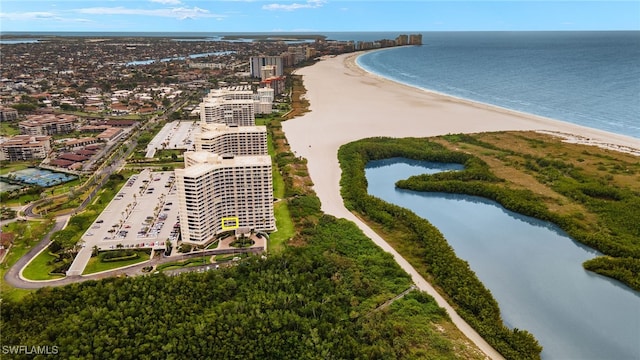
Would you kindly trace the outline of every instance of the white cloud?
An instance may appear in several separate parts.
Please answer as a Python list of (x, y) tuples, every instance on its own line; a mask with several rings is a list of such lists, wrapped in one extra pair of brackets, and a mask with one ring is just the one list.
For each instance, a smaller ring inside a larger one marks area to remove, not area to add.
[(9, 13), (0, 13), (0, 18), (2, 19), (16, 21), (43, 20), (54, 20), (59, 17), (56, 14), (48, 12), (13, 12)]
[(208, 10), (196, 7), (190, 8), (181, 7), (171, 8), (154, 9), (150, 10), (146, 9), (137, 9), (121, 7), (95, 7), (93, 8), (88, 8), (76, 9), (76, 11), (83, 14), (102, 15), (134, 15), (151, 16), (175, 18), (181, 20), (187, 19), (206, 18), (216, 17), (217, 18), (224, 18), (225, 16), (210, 13)]
[(311, 8), (318, 8), (323, 6), (327, 2), (323, 0), (308, 0), (306, 3), (276, 4), (277, 3), (264, 5), (263, 4), (262, 9), (267, 10), (275, 10), (292, 11), (300, 9)]
[(180, 0), (148, 0), (155, 3), (158, 3), (168, 5), (178, 5), (182, 3)]
[(28, 21), (67, 22), (91, 22), (91, 20), (80, 18), (68, 18), (60, 16), (58, 14), (50, 12), (16, 12), (4, 13), (0, 12), (0, 19), (8, 21)]

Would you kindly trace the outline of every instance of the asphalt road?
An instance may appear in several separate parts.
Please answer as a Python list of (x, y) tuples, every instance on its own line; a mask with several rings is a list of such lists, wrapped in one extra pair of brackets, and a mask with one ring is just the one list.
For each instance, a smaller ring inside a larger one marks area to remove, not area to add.
[(69, 215), (57, 217), (55, 224), (42, 240), (17, 261), (5, 274), (5, 281), (11, 286), (19, 288), (32, 289), (41, 287), (43, 286), (35, 287), (29, 287), (30, 284), (20, 278), (19, 273), (36, 255), (50, 244), (52, 234), (63, 229), (69, 219)]
[[(138, 276), (148, 274), (148, 272), (142, 272), (143, 268), (149, 266), (156, 266), (160, 264), (179, 261), (193, 258), (206, 257), (216, 254), (216, 249), (203, 252), (197, 252), (168, 257), (160, 256), (144, 262), (125, 268), (88, 275), (69, 276), (59, 279), (44, 281), (31, 281), (20, 278), (19, 273), (37, 253), (49, 244), (51, 234), (56, 231), (62, 228), (66, 220), (59, 219), (51, 232), (39, 243), (9, 269), (5, 275), (5, 280), (11, 287), (26, 289), (37, 289), (47, 287), (54, 287), (68, 285), (74, 283), (91, 280), (98, 280), (111, 277), (122, 276)], [(163, 272), (168, 275), (176, 275), (180, 273), (202, 270), (210, 270), (214, 269), (216, 264), (212, 264), (167, 271)], [(245, 249), (237, 249), (237, 252), (249, 252), (253, 249), (247, 248)], [(223, 267), (224, 262), (216, 263)]]
[[(163, 262), (176, 261), (176, 259), (152, 259), (151, 262), (144, 263), (133, 267), (121, 270), (116, 270), (106, 273), (87, 276), (68, 276), (62, 279), (47, 281), (29, 281), (25, 280), (20, 277), (20, 272), (39, 252), (50, 244), (52, 234), (64, 228), (70, 216), (70, 214), (57, 217), (54, 228), (35, 246), (26, 254), (17, 261), (5, 274), (5, 281), (10, 285), (17, 288), (30, 289), (35, 289), (50, 286), (60, 286), (69, 284), (74, 282), (99, 279), (111, 276), (124, 275), (134, 275), (141, 271), (142, 268), (149, 265)], [(110, 174), (117, 170), (124, 165), (126, 159), (133, 151), (137, 143), (136, 139), (138, 134), (149, 126), (149, 124), (157, 121), (158, 116), (154, 116), (147, 124), (135, 130), (122, 142), (128, 144), (128, 150), (123, 154), (112, 161), (111, 165), (105, 167), (99, 171), (103, 177), (101, 182), (90, 195), (74, 212), (81, 211), (92, 199), (95, 194), (106, 182)], [(33, 208), (41, 201), (35, 201), (24, 208), (24, 215), (28, 218), (41, 218), (40, 215), (33, 213)], [(170, 109), (163, 114), (160, 118), (166, 118), (178, 108), (184, 106), (189, 100), (184, 100), (178, 104), (174, 104)], [(111, 147), (111, 150), (119, 148), (120, 144)], [(67, 195), (59, 195), (58, 197)]]

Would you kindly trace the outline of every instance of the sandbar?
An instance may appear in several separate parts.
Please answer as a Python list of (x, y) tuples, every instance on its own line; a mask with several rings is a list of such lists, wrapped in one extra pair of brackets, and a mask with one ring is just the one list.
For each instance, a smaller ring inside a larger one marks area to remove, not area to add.
[(391, 246), (344, 207), (339, 184), (341, 172), (337, 158), (337, 151), (341, 145), (360, 139), (379, 136), (394, 137), (427, 137), (455, 133), (474, 133), (491, 131), (532, 130), (555, 134), (564, 138), (568, 141), (589, 144), (640, 155), (640, 139), (612, 133), (551, 119), (457, 98), (401, 84), (365, 71), (356, 64), (356, 57), (363, 53), (358, 52), (326, 58), (311, 66), (296, 70), (296, 74), (301, 75), (307, 91), (306, 96), (310, 103), (310, 112), (294, 119), (283, 122), (283, 128), (294, 155), (307, 158), (309, 172), (324, 212), (340, 218), (352, 220), (381, 248), (392, 254), (401, 267), (411, 275), (418, 288), (434, 296), (439, 305), (445, 308), (456, 325), (491, 359), (503, 358), (465, 323), (424, 278), (417, 273)]

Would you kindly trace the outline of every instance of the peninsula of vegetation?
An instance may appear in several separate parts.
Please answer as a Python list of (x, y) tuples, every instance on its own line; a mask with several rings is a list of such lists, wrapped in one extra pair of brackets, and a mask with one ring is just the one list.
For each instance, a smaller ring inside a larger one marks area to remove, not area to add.
[[(468, 169), (454, 175), (444, 174), (414, 178), (397, 184), (406, 188), (474, 194), (497, 200), (507, 207), (525, 214), (552, 221), (583, 242), (607, 254), (584, 264), (585, 268), (616, 278), (633, 288), (638, 275), (637, 230), (633, 225), (638, 205), (638, 180), (637, 157), (640, 153), (637, 139), (421, 90), (397, 83), (366, 72), (356, 65), (356, 55), (341, 55), (297, 71), (304, 79), (311, 111), (303, 116), (283, 124), (294, 154), (308, 160), (309, 171), (324, 212), (352, 220), (377, 244), (390, 252), (423, 290), (428, 291), (438, 300), (439, 292), (446, 296), (438, 303), (446, 307), (448, 302), (497, 350), (506, 358), (521, 358), (523, 353), (540, 354), (537, 342), (526, 331), (505, 329), (494, 300), (470, 269), (456, 257), (437, 229), (407, 210), (385, 203), (366, 194), (363, 168), (369, 160), (395, 157), (447, 160), (467, 165)], [(540, 203), (527, 202), (529, 192), (534, 192)], [(437, 256), (426, 249), (432, 246), (442, 250)], [(506, 143), (488, 141), (493, 137), (502, 137)], [(511, 140), (523, 149), (506, 147)], [(430, 289), (426, 282), (431, 282), (439, 291)], [(510, 351), (516, 349), (523, 351), (517, 355)]]

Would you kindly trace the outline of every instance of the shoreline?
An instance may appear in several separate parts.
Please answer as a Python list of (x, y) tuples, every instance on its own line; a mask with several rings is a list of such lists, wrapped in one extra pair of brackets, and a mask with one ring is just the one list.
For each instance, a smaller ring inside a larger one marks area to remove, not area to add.
[(415, 91), (419, 91), (449, 100), (453, 102), (462, 103), (480, 108), (531, 119), (531, 120), (545, 122), (554, 122), (564, 124), (568, 127), (575, 127), (587, 132), (602, 133), (601, 136), (608, 137), (620, 137), (621, 143), (613, 143), (595, 139), (578, 134), (563, 131), (535, 130), (538, 132), (565, 138), (564, 142), (577, 144), (581, 144), (595, 146), (606, 149), (628, 153), (636, 156), (640, 156), (640, 139), (629, 136), (595, 128), (585, 126), (566, 121), (525, 112), (497, 105), (491, 104), (456, 96), (442, 92), (413, 85), (388, 78), (370, 71), (357, 64), (357, 59), (361, 55), (375, 51), (393, 50), (395, 48), (383, 48), (374, 50), (358, 52), (345, 57), (345, 65), (355, 72), (361, 71), (363, 75), (377, 78), (385, 82), (389, 82), (395, 85), (407, 87)]
[(495, 106), (458, 98), (396, 82), (366, 71), (358, 66), (354, 59), (364, 52), (356, 52), (328, 58), (308, 67), (297, 69), (296, 74), (302, 75), (307, 91), (305, 97), (310, 102), (309, 113), (282, 123), (293, 153), (306, 158), (315, 190), (322, 202), (322, 210), (329, 213), (344, 211), (339, 191), (340, 170), (336, 154), (341, 145), (364, 138), (380, 136), (397, 137), (428, 137), (453, 133), (473, 133), (497, 131), (538, 131), (564, 138), (568, 142), (602, 147), (614, 151), (620, 151), (640, 155), (640, 139)]
[(603, 146), (614, 151), (629, 150), (640, 153), (640, 140), (625, 136), (486, 104), (458, 98), (397, 82), (366, 71), (356, 64), (356, 59), (363, 51), (328, 58), (308, 67), (297, 69), (296, 74), (302, 75), (307, 92), (305, 98), (310, 102), (309, 113), (281, 123), (293, 154), (307, 159), (307, 165), (314, 189), (321, 202), (322, 211), (328, 214), (353, 221), (362, 231), (384, 250), (390, 253), (401, 267), (410, 274), (417, 287), (435, 298), (438, 305), (444, 308), (458, 328), (491, 359), (500, 359), (504, 358), (475, 332), (415, 269), (384, 240), (356, 216), (345, 208), (340, 192), (341, 171), (337, 157), (337, 152), (340, 146), (359, 139), (380, 136), (393, 137), (426, 137), (456, 133), (472, 133), (496, 131), (519, 131), (530, 130), (549, 133), (586, 144)]

